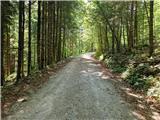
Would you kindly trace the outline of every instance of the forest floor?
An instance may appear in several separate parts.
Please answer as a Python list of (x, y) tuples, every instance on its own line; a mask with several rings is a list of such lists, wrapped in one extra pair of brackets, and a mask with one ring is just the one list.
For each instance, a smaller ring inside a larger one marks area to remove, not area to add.
[(142, 95), (138, 94), (131, 89), (122, 81), (120, 79), (118, 74), (114, 74), (108, 69), (100, 62), (91, 57), (91, 54), (85, 54), (81, 56), (74, 59), (66, 65), (63, 69), (59, 70), (56, 74), (51, 73), (48, 81), (46, 81), (42, 87), (35, 92), (31, 92), (25, 101), (24, 96), (22, 99), (18, 99), (16, 103), (10, 108), (9, 113), (4, 119), (9, 120), (21, 120), (25, 119), (30, 120), (41, 120), (64, 119), (97, 119), (120, 120), (133, 120), (137, 119), (142, 120), (159, 120), (160, 117), (158, 111), (155, 109), (150, 109), (145, 103), (144, 99)]

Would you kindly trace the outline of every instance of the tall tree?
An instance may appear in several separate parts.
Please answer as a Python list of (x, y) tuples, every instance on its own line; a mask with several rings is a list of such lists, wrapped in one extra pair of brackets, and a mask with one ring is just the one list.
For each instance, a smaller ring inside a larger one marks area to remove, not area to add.
[(130, 15), (129, 26), (129, 30), (128, 43), (128, 50), (130, 53), (133, 47), (133, 21), (134, 7), (134, 1), (132, 1), (129, 7), (130, 11)]
[(52, 5), (53, 3), (52, 2), (48, 2), (48, 43), (47, 52), (48, 50), (47, 56), (48, 58), (47, 65), (50, 65), (52, 60), (52, 43), (53, 45), (52, 40), (52, 36), (53, 38), (52, 31), (52, 11), (53, 13)]
[(57, 61), (60, 61), (61, 59), (61, 46), (62, 42), (61, 37), (61, 32), (62, 28), (61, 30), (62, 26), (61, 28), (62, 24), (62, 2), (59, 2), (59, 27), (58, 32), (59, 30), (58, 42), (58, 46), (57, 50), (58, 48)]
[(30, 74), (31, 66), (31, 1), (29, 1), (29, 8), (27, 9), (29, 9), (28, 13), (29, 13), (28, 28), (28, 76)]
[(42, 31), (41, 29), (42, 33), (41, 44), (41, 69), (43, 69), (45, 64), (45, 3), (43, 0), (42, 5), (42, 24), (41, 22), (42, 26)]
[(55, 31), (56, 29), (55, 28), (56, 24), (55, 20), (56, 22), (55, 9), (56, 11), (55, 7), (56, 8), (55, 4), (56, 6), (55, 1), (53, 1), (52, 6), (52, 13), (51, 17), (52, 21), (51, 20), (52, 23), (52, 27), (51, 25), (52, 31), (52, 35), (51, 33), (52, 37), (52, 49), (51, 54), (52, 52), (51, 56), (52, 54), (52, 63), (56, 62), (55, 61)]
[(150, 14), (149, 27), (149, 43), (150, 45), (149, 50), (149, 54), (151, 57), (154, 51), (154, 47), (152, 46), (154, 46), (153, 39), (154, 39), (153, 36), (153, 13), (154, 9), (153, 11), (154, 7), (153, 9), (154, 5), (154, 1), (150, 1)]
[(23, 61), (23, 57), (24, 43), (24, 1), (20, 1), (19, 4), (19, 31), (18, 46), (18, 65), (17, 72), (17, 76), (16, 85), (19, 81), (19, 80), (22, 76), (21, 77), (22, 69)]
[(58, 30), (59, 26), (59, 1), (57, 1), (56, 4), (56, 24), (55, 28), (56, 26), (55, 30), (56, 28), (55, 37), (55, 47), (54, 45), (55, 49), (55, 53), (54, 51), (55, 57), (55, 61), (58, 62), (57, 56), (58, 52), (58, 48), (57, 50), (58, 46), (58, 40), (59, 28)]
[[(1, 11), (2, 9), (1, 14), (1, 85), (3, 85), (5, 81), (5, 77), (8, 70), (6, 69), (4, 68), (6, 68), (5, 64), (7, 63), (7, 67), (10, 68), (10, 51), (11, 53), (10, 48), (10, 36), (11, 38), (10, 32), (11, 34), (10, 29), (12, 24), (13, 26), (13, 19), (16, 13), (16, 9), (15, 4), (11, 3), (13, 2), (7, 1), (1, 1)], [(6, 60), (5, 58), (6, 55)], [(7, 53), (6, 51), (7, 49)], [(9, 71), (10, 73), (10, 70)]]
[(45, 34), (44, 40), (45, 38), (44, 43), (44, 52), (45, 50), (44, 55), (45, 55), (44, 62), (45, 60), (44, 65), (46, 68), (48, 61), (48, 57), (47, 53), (49, 52), (47, 52), (48, 48), (47, 50), (48, 44), (48, 34), (47, 36), (48, 32), (47, 29), (48, 31), (48, 3), (46, 0), (45, 5), (45, 7), (44, 12), (45, 10), (44, 15), (44, 21), (45, 25), (44, 30), (45, 31), (44, 36)]
[(137, 13), (137, 4), (138, 6), (137, 1), (135, 1), (135, 11), (134, 24), (134, 44), (137, 44), (138, 40), (138, 21), (137, 18), (138, 20)]
[(106, 24), (105, 31), (105, 36), (106, 46), (105, 50), (106, 49), (108, 53), (109, 51), (109, 46), (108, 33), (108, 26)]
[(38, 1), (38, 16), (37, 29), (37, 58), (38, 68), (40, 71), (41, 67), (41, 49), (40, 45), (41, 41), (40, 35), (41, 29), (41, 1)]
[[(5, 79), (4, 74), (4, 18), (5, 12), (4, 14), (4, 9), (2, 9), (1, 16), (1, 86), (5, 85), (4, 84), (4, 80), (5, 82), (4, 77)], [(1, 5), (2, 6), (4, 5), (2, 3), (5, 3), (3, 2), (1, 2)]]
[(7, 77), (10, 73), (10, 26), (7, 26), (6, 31), (6, 46), (5, 44), (6, 48), (6, 64), (7, 66), (6, 69), (7, 67), (6, 72)]

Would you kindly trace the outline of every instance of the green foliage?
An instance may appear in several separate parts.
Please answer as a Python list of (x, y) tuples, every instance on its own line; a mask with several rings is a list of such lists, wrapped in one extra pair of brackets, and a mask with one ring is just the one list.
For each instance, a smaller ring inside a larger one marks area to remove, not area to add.
[(126, 67), (125, 66), (117, 65), (118, 66), (114, 66), (112, 69), (113, 72), (120, 73), (124, 72), (126, 69)]
[(148, 89), (152, 84), (153, 76), (149, 75), (151, 76), (146, 76), (147, 70), (148, 72), (150, 68), (149, 64), (139, 64), (139, 65), (135, 67), (132, 65), (132, 67), (128, 67), (128, 75), (127, 75), (123, 78), (131, 85), (135, 88), (138, 89), (144, 90), (148, 90)]
[(119, 54), (115, 54), (114, 56), (109, 56), (106, 58), (105, 58), (104, 62), (106, 63), (107, 67), (110, 67), (108, 68), (112, 69), (113, 72), (120, 73), (124, 72), (126, 69), (127, 68), (126, 65), (128, 58), (124, 56)]
[[(141, 63), (141, 61), (138, 65), (134, 64), (136, 62), (133, 60), (140, 60), (145, 61), (143, 60), (148, 60), (145, 55), (142, 54), (142, 56), (140, 54), (140, 56), (136, 55), (132, 55), (114, 54), (115, 55), (111, 55), (105, 56), (105, 58), (104, 62), (106, 63), (107, 67), (111, 69), (113, 72), (118, 73), (122, 73), (121, 76), (125, 81), (126, 81), (132, 86), (136, 89), (143, 90), (147, 91), (150, 87), (154, 85), (155, 81), (156, 81), (154, 76), (152, 75), (151, 74), (153, 70), (150, 68), (152, 68), (149, 63)], [(141, 56), (141, 58), (141, 59), (138, 58)], [(142, 57), (143, 55), (145, 57)]]
[(96, 51), (95, 57), (99, 59), (99, 57), (103, 54), (99, 51)]
[(140, 89), (145, 89), (143, 88), (147, 85), (143, 78), (143, 76), (142, 76), (138, 73), (137, 72), (135, 69), (131, 69), (129, 74), (125, 79), (127, 82), (135, 88)]
[(1, 14), (2, 12), (1, 17), (2, 17), (1, 20), (2, 18), (3, 27), (6, 27), (13, 24), (12, 20), (14, 19), (14, 16), (17, 12), (17, 8), (16, 10), (17, 3), (15, 2), (6, 1), (2, 1), (1, 4), (1, 8), (2, 6), (1, 11), (2, 9)]

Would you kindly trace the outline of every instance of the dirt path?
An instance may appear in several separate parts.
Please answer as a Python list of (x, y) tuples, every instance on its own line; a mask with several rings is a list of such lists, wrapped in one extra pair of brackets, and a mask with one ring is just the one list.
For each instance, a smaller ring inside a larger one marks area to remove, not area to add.
[[(120, 96), (116, 91), (111, 81), (106, 77), (104, 78), (100, 70), (100, 64), (95, 64), (92, 60), (80, 57), (74, 59), (60, 71), (58, 72), (56, 76), (51, 76), (49, 81), (39, 90), (38, 90), (36, 94), (31, 95), (30, 99), (28, 101), (17, 104), (12, 107), (13, 114), (4, 119), (11, 120), (58, 120), (87, 120), (91, 119), (106, 120), (133, 120), (137, 119), (133, 117), (131, 108), (130, 108), (129, 104), (125, 103)], [(83, 57), (90, 57), (87, 55), (83, 55)]]

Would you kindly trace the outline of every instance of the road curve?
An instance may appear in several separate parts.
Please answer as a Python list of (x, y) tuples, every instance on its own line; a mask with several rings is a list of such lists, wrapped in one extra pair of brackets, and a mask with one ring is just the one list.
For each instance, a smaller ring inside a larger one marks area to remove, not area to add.
[(50, 80), (40, 89), (34, 94), (32, 94), (30, 99), (26, 102), (19, 103), (18, 107), (12, 107), (13, 114), (5, 118), (7, 120), (136, 120), (132, 114), (132, 110), (129, 105), (125, 102), (123, 100), (118, 93), (114, 87), (114, 86), (107, 76), (103, 77), (100, 68), (100, 64), (95, 64), (91, 59), (89, 54), (80, 56), (74, 59), (55, 75), (50, 77)]

